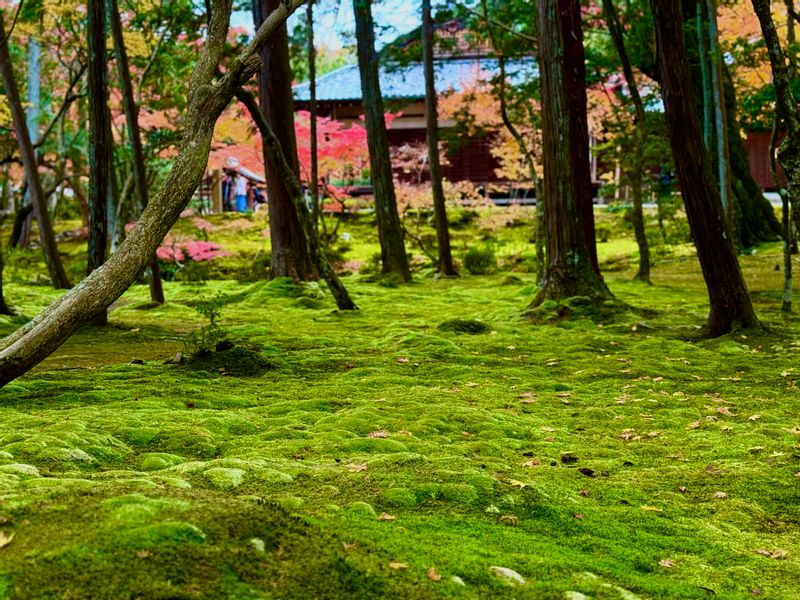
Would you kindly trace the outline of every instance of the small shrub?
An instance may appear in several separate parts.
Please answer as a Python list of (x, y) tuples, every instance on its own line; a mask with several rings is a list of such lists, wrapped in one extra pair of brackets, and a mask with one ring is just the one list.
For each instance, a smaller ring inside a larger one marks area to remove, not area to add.
[(608, 243), (612, 236), (612, 230), (610, 226), (605, 224), (598, 224), (595, 229), (596, 237), (597, 241), (604, 243)]
[(219, 326), (219, 321), (221, 314), (221, 309), (224, 303), (224, 297), (219, 293), (207, 301), (200, 301), (195, 307), (196, 312), (207, 319), (208, 323), (199, 329), (190, 333), (184, 343), (186, 351), (189, 356), (200, 356), (209, 354), (227, 337), (227, 332)]
[(463, 260), (464, 266), (472, 275), (482, 275), (492, 273), (497, 267), (497, 259), (493, 248), (487, 246), (470, 248), (464, 255)]

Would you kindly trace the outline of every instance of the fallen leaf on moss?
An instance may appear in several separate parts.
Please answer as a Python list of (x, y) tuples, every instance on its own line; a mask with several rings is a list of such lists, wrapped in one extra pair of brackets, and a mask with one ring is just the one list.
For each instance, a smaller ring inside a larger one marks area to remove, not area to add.
[(782, 549), (778, 549), (773, 551), (761, 549), (756, 551), (756, 553), (767, 557), (772, 559), (779, 560), (786, 559), (788, 555), (787, 551)]
[(378, 430), (370, 433), (368, 435), (369, 438), (387, 438), (389, 437), (389, 433), (383, 430)]
[(675, 562), (673, 560), (669, 559), (661, 559), (658, 564), (663, 567), (666, 568), (672, 568), (675, 566)]
[(660, 508), (653, 506), (648, 505), (644, 505), (640, 507), (642, 510), (652, 512), (662, 512), (664, 511)]
[(366, 471), (367, 469), (367, 464), (353, 463), (348, 465), (347, 466), (347, 470), (354, 473), (359, 472)]
[(721, 491), (718, 491), (714, 493), (713, 498), (718, 499), (723, 499), (727, 497), (727, 495), (726, 493)]
[(383, 521), (392, 521), (396, 520), (396, 517), (387, 513), (382, 513), (378, 516), (378, 520)]
[(442, 576), (436, 571), (435, 567), (430, 567), (427, 571), (427, 576), (430, 580), (439, 582), (442, 578)]
[(395, 570), (404, 570), (408, 568), (408, 566), (406, 563), (398, 562), (390, 562), (388, 566), (392, 569)]
[(5, 532), (0, 531), (0, 549), (1, 549), (9, 545), (15, 536), (14, 531), (9, 534), (3, 533)]

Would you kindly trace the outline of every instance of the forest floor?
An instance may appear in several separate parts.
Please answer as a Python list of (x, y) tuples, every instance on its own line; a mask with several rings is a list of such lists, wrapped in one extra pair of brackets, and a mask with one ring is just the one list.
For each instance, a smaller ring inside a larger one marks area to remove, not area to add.
[[(651, 286), (630, 282), (635, 246), (624, 228), (614, 226), (610, 241), (599, 246), (607, 281), (616, 297), (639, 310), (601, 318), (574, 304), (572, 313), (534, 326), (522, 314), (535, 293), (535, 275), (520, 268), (533, 254), (520, 227), (481, 228), (473, 224), (456, 233), (457, 255), (479, 238), (495, 245), (503, 271), (436, 281), (425, 268), (406, 286), (357, 274), (344, 278), (361, 310), (340, 313), (318, 286), (227, 280), (168, 283), (164, 307), (150, 307), (146, 286), (135, 286), (113, 307), (108, 328), (85, 328), (32, 373), (0, 389), (0, 598), (558, 598), (796, 598), (800, 568), (800, 421), (798, 406), (800, 319), (780, 313), (779, 244), (767, 245), (741, 260), (766, 332), (739, 332), (711, 341), (695, 337), (707, 314), (707, 300), (696, 259), (686, 244), (658, 253)], [(10, 256), (5, 295), (23, 316), (0, 319), (0, 334), (8, 333), (58, 295), (33, 276), (35, 253)], [(185, 364), (166, 364), (207, 321), (195, 310), (216, 296), (231, 348)], [(352, 223), (347, 259), (365, 262), (376, 249), (364, 223)], [(226, 225), (242, 219), (211, 218), (225, 247), (258, 256), (263, 240), (239, 247)]]

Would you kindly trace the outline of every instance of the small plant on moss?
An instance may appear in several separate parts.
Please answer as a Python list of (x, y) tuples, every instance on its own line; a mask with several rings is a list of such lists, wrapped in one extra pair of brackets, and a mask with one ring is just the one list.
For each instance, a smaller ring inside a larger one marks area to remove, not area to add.
[(464, 266), (471, 274), (478, 275), (491, 274), (497, 267), (497, 259), (493, 248), (486, 246), (480, 247), (472, 247), (465, 253), (463, 258)]
[(191, 356), (201, 356), (211, 353), (227, 336), (227, 331), (220, 327), (219, 322), (221, 315), (221, 309), (224, 304), (224, 297), (219, 292), (209, 300), (202, 300), (194, 307), (197, 313), (208, 320), (204, 326), (190, 333), (184, 343), (187, 353)]

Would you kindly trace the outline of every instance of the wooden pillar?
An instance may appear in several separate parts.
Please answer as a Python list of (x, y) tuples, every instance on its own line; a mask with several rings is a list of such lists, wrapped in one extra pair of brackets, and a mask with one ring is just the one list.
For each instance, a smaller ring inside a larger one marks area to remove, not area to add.
[(211, 214), (219, 214), (223, 212), (222, 194), (221, 185), (221, 170), (217, 169), (211, 172)]

